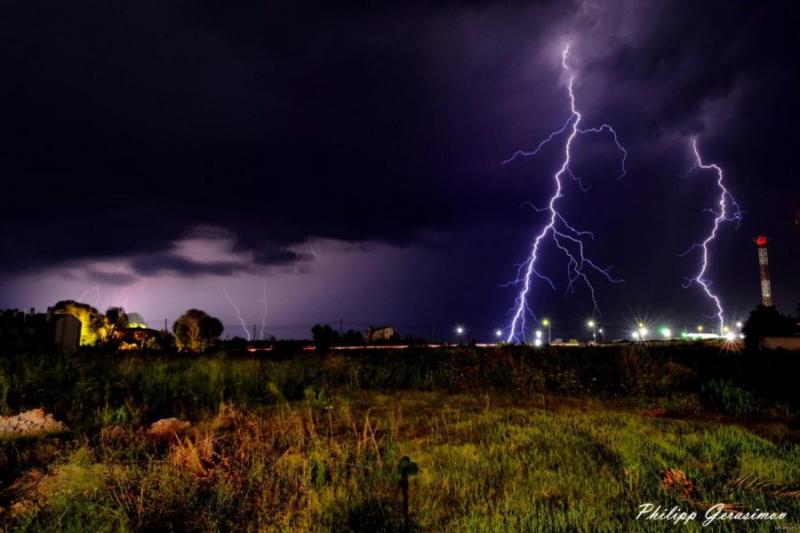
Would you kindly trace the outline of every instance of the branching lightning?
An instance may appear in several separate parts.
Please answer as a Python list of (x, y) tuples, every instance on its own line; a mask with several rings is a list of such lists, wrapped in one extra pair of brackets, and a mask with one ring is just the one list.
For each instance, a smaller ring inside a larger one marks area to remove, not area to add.
[(239, 320), (247, 337), (247, 341), (251, 341), (251, 335), (248, 329), (246, 324), (241, 315), (240, 309), (236, 306), (228, 292), (224, 283), (221, 283), (222, 288), (223, 292), (230, 304), (236, 312), (237, 319)]
[[(724, 325), (724, 312), (720, 299), (711, 289), (712, 283), (706, 276), (709, 260), (709, 253), (708, 246), (715, 238), (721, 224), (727, 222), (735, 222), (737, 229), (741, 222), (743, 214), (734, 198), (724, 185), (724, 177), (723, 170), (716, 164), (704, 165), (697, 146), (697, 140), (693, 138), (692, 143), (695, 159), (695, 163), (686, 175), (698, 168), (705, 170), (714, 170), (717, 175), (717, 183), (720, 193), (718, 201), (719, 210), (709, 209), (704, 210), (715, 215), (712, 229), (708, 236), (700, 243), (693, 244), (690, 248), (679, 256), (683, 257), (696, 248), (702, 249), (702, 258), (697, 276), (686, 280), (683, 286), (687, 288), (694, 282), (700, 285), (706, 294), (713, 302), (717, 312), (709, 317), (717, 319), (719, 331), (722, 332)], [(730, 206), (731, 213), (727, 212)]]
[(533, 274), (546, 281), (555, 289), (553, 282), (538, 272), (535, 267), (540, 245), (547, 236), (551, 234), (557, 247), (566, 254), (568, 261), (567, 274), (568, 280), (567, 293), (574, 292), (575, 281), (583, 281), (590, 290), (595, 312), (599, 313), (594, 289), (585, 271), (586, 267), (599, 273), (609, 281), (616, 283), (624, 281), (612, 277), (610, 271), (612, 267), (602, 268), (584, 256), (584, 237), (595, 238), (591, 232), (578, 230), (572, 227), (560, 213), (557, 208), (557, 200), (562, 197), (562, 176), (566, 175), (575, 180), (584, 192), (588, 190), (570, 168), (570, 151), (573, 141), (579, 134), (608, 132), (612, 135), (615, 144), (622, 154), (622, 172), (619, 178), (625, 177), (626, 172), (625, 165), (627, 153), (619, 141), (616, 132), (610, 125), (604, 124), (595, 128), (582, 129), (579, 127), (582, 117), (577, 108), (573, 89), (574, 75), (568, 66), (569, 46), (562, 53), (562, 66), (569, 75), (568, 89), (571, 107), (571, 114), (560, 130), (554, 131), (531, 152), (518, 151), (502, 163), (509, 163), (519, 156), (534, 156), (547, 144), (560, 135), (569, 131), (564, 150), (564, 159), (560, 168), (553, 177), (556, 189), (546, 208), (533, 208), (550, 213), (549, 221), (535, 238), (532, 251), (525, 263), (520, 265), (516, 280), (510, 284), (523, 286), (515, 301), (513, 316), (507, 341), (512, 342), (525, 338), (525, 323), (526, 313), (533, 315), (528, 303), (528, 299), (531, 288), (531, 279)]
[(263, 293), (263, 300), (262, 300), (264, 307), (264, 312), (262, 318), (262, 323), (260, 333), (260, 340), (264, 340), (264, 333), (266, 325), (266, 321), (268, 308), (267, 300), (266, 279), (265, 277), (262, 277)]
[(95, 286), (91, 288), (86, 290), (76, 301), (80, 303), (87, 297), (89, 293), (94, 292), (96, 293), (95, 303), (92, 305), (96, 306), (99, 304), (100, 298), (100, 294), (99, 285), (95, 285)]

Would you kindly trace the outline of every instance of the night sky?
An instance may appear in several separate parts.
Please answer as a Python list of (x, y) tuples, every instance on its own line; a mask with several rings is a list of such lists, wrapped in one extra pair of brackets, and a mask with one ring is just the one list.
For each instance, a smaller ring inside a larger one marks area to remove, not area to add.
[[(561, 52), (569, 44), (576, 99), (586, 127), (612, 124), (627, 152), (627, 175), (618, 180), (620, 156), (608, 135), (584, 136), (573, 143), (571, 168), (589, 190), (566, 178), (558, 206), (575, 227), (595, 232), (585, 254), (627, 283), (613, 285), (590, 273), (608, 337), (624, 336), (636, 320), (679, 327), (712, 324), (713, 307), (698, 286), (681, 287), (698, 270), (699, 253), (678, 257), (711, 229), (717, 192), (713, 172), (693, 171), (692, 137), (696, 138), (705, 163), (717, 163), (745, 215), (739, 228), (724, 224), (712, 246), (709, 275), (731, 321), (746, 316), (760, 301), (756, 236), (763, 231), (771, 240), (769, 250), (775, 305), (792, 313), (800, 299), (800, 234), (794, 226), (800, 203), (798, 168), (800, 93), (800, 9), (796, 2), (639, 2), (461, 3), (384, 5), (380, 3), (239, 2), (231, 4), (156, 1), (76, 3), (28, 0), (0, 5), (0, 101), (0, 170), (3, 182), (0, 240), (0, 308), (44, 308), (62, 299), (81, 299), (103, 310), (114, 304), (139, 313), (155, 327), (195, 306), (233, 326), (240, 323), (222, 287), (240, 308), (243, 321), (280, 338), (310, 336), (309, 324), (344, 320), (344, 329), (395, 324), (404, 333), (452, 340), (456, 323), (481, 341), (509, 325), (518, 287), (502, 287), (514, 278), (548, 216), (529, 207), (548, 203), (563, 153), (563, 135), (536, 155), (500, 164), (518, 150), (532, 150), (571, 116)], [(593, 313), (590, 294), (583, 284), (567, 295), (567, 260), (551, 242), (542, 246), (536, 268), (553, 280), (557, 290), (536, 278), (527, 303), (535, 314), (553, 320), (553, 337), (586, 336), (585, 322)], [(243, 334), (228, 326), (227, 336)]]

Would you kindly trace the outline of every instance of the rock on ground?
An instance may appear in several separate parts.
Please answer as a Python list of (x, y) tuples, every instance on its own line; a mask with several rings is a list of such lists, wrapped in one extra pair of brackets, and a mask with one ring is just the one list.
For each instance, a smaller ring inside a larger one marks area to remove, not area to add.
[(190, 422), (181, 420), (173, 417), (159, 420), (153, 423), (147, 431), (148, 434), (155, 436), (163, 436), (178, 435), (182, 433), (191, 426)]
[(54, 419), (52, 415), (45, 412), (44, 409), (34, 409), (15, 416), (4, 416), (0, 417), (0, 436), (31, 435), (42, 433), (67, 431), (68, 427), (64, 424)]

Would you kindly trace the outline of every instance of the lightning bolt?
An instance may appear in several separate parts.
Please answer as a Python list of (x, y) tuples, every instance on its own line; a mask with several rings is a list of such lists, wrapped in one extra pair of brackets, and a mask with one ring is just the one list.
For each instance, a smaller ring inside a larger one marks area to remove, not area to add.
[[(699, 272), (696, 277), (686, 280), (682, 287), (687, 288), (694, 282), (700, 285), (705, 293), (713, 302), (717, 312), (709, 318), (717, 318), (720, 334), (724, 326), (724, 312), (720, 299), (711, 289), (712, 283), (706, 276), (709, 260), (709, 245), (716, 236), (721, 224), (733, 221), (738, 229), (743, 214), (734, 198), (724, 185), (724, 176), (722, 168), (715, 164), (704, 164), (699, 152), (696, 139), (692, 139), (692, 144), (695, 157), (695, 163), (686, 175), (691, 174), (695, 169), (714, 170), (717, 175), (717, 183), (720, 193), (718, 201), (718, 210), (710, 209), (703, 210), (715, 215), (713, 227), (707, 237), (700, 243), (693, 244), (688, 250), (678, 256), (683, 257), (695, 249), (702, 248), (702, 258)], [(731, 214), (727, 213), (730, 206)]]
[(78, 298), (77, 303), (81, 303), (85, 297), (86, 298), (88, 294), (92, 292), (96, 292), (96, 299), (94, 305), (95, 306), (99, 305), (100, 297), (99, 285), (94, 286), (88, 289)]
[(264, 332), (266, 324), (267, 313), (268, 309), (267, 299), (266, 282), (266, 278), (262, 276), (263, 292), (263, 297), (264, 313), (262, 317), (262, 324), (260, 332), (260, 339), (263, 340), (264, 338)]
[(531, 253), (526, 261), (519, 266), (516, 280), (510, 284), (523, 286), (515, 301), (507, 343), (517, 341), (519, 336), (525, 340), (525, 317), (527, 312), (533, 315), (528, 303), (528, 297), (531, 290), (531, 279), (534, 275), (546, 281), (555, 289), (553, 282), (538, 272), (535, 267), (540, 245), (551, 234), (556, 246), (568, 257), (567, 276), (568, 280), (567, 293), (574, 292), (575, 282), (584, 282), (590, 290), (595, 312), (599, 314), (594, 288), (587, 276), (586, 269), (594, 270), (613, 283), (625, 282), (611, 276), (610, 271), (612, 267), (602, 268), (586, 257), (584, 253), (584, 237), (595, 238), (591, 232), (578, 230), (571, 226), (558, 211), (557, 202), (562, 196), (562, 176), (566, 175), (576, 182), (584, 192), (588, 190), (571, 170), (569, 166), (571, 157), (570, 150), (574, 139), (581, 134), (607, 132), (611, 134), (615, 144), (622, 154), (622, 172), (619, 179), (626, 175), (625, 163), (628, 154), (619, 141), (615, 130), (608, 123), (595, 128), (581, 129), (580, 124), (583, 117), (577, 108), (573, 87), (575, 78), (567, 63), (569, 52), (569, 46), (562, 52), (562, 66), (569, 75), (568, 89), (571, 109), (571, 115), (560, 129), (553, 132), (531, 152), (518, 151), (502, 163), (507, 164), (519, 156), (534, 156), (547, 144), (560, 135), (569, 131), (564, 150), (564, 159), (560, 168), (553, 177), (556, 189), (546, 208), (534, 208), (538, 211), (549, 212), (549, 221), (535, 238)]
[(240, 309), (236, 306), (228, 292), (224, 283), (221, 283), (222, 288), (223, 292), (230, 304), (234, 309), (236, 313), (237, 318), (241, 323), (248, 340), (249, 341), (251, 340), (251, 336), (246, 324), (241, 315)]

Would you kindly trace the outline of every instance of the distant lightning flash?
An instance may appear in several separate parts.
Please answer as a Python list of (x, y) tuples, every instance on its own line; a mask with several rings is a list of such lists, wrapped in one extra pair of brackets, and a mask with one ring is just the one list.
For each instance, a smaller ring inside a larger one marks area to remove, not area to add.
[[(718, 327), (721, 333), (724, 326), (724, 312), (719, 297), (711, 291), (712, 282), (706, 277), (709, 260), (709, 253), (708, 246), (716, 236), (721, 224), (725, 222), (734, 222), (737, 228), (742, 220), (742, 212), (733, 197), (724, 185), (724, 176), (721, 167), (715, 164), (704, 165), (697, 146), (697, 140), (693, 138), (692, 143), (696, 161), (687, 174), (687, 176), (693, 171), (698, 168), (705, 170), (714, 170), (717, 175), (717, 183), (720, 193), (718, 202), (719, 210), (707, 209), (706, 211), (715, 215), (714, 222), (711, 232), (702, 243), (692, 245), (688, 250), (679, 256), (684, 256), (696, 248), (702, 248), (701, 268), (696, 277), (686, 280), (683, 286), (687, 288), (694, 282), (698, 283), (703, 289), (706, 294), (713, 302), (717, 312), (709, 318), (716, 318), (718, 322)], [(727, 213), (730, 202), (731, 214)]]
[(87, 290), (78, 298), (77, 302), (80, 303), (87, 297), (89, 293), (94, 292), (96, 293), (96, 298), (94, 306), (98, 306), (100, 299), (100, 294), (99, 285), (97, 285)]
[(247, 336), (247, 340), (250, 341), (251, 340), (251, 336), (246, 324), (241, 315), (240, 309), (236, 305), (233, 301), (226, 288), (224, 284), (225, 283), (221, 283), (223, 291), (225, 295), (231, 306), (235, 309), (237, 318), (241, 323), (245, 333)]
[[(565, 253), (569, 260), (567, 268), (568, 285), (567, 292), (574, 291), (574, 282), (583, 281), (589, 288), (595, 312), (599, 312), (594, 289), (584, 270), (585, 266), (598, 272), (611, 282), (625, 282), (611, 277), (610, 272), (612, 267), (602, 268), (584, 256), (584, 237), (595, 238), (591, 232), (578, 230), (569, 225), (565, 218), (557, 211), (557, 200), (563, 196), (561, 177), (566, 174), (577, 183), (584, 192), (588, 190), (573, 173), (570, 168), (570, 150), (573, 141), (578, 134), (607, 132), (612, 135), (615, 144), (622, 154), (622, 172), (619, 179), (626, 175), (625, 164), (627, 152), (619, 142), (616, 131), (609, 125), (605, 124), (595, 128), (583, 129), (578, 128), (583, 115), (577, 110), (573, 88), (574, 82), (574, 75), (567, 64), (569, 45), (562, 54), (562, 66), (569, 75), (568, 89), (571, 107), (571, 115), (562, 128), (552, 133), (531, 152), (518, 151), (502, 163), (509, 163), (518, 156), (533, 156), (556, 137), (568, 130), (570, 132), (565, 144), (564, 160), (554, 178), (556, 189), (546, 208), (536, 210), (550, 212), (549, 222), (535, 238), (532, 251), (526, 262), (520, 265), (514, 285), (522, 284), (523, 288), (515, 300), (514, 313), (507, 342), (513, 342), (525, 337), (525, 313), (532, 313), (527, 300), (531, 287), (531, 276), (535, 275), (546, 281), (554, 288), (553, 282), (539, 273), (535, 268), (540, 243), (551, 233), (557, 248)], [(569, 245), (578, 251), (570, 251)], [(520, 276), (524, 269), (525, 275)]]
[(268, 307), (267, 301), (266, 278), (262, 276), (263, 292), (263, 298), (264, 312), (262, 318), (262, 324), (260, 332), (260, 340), (264, 340), (264, 331), (266, 326), (266, 322)]

